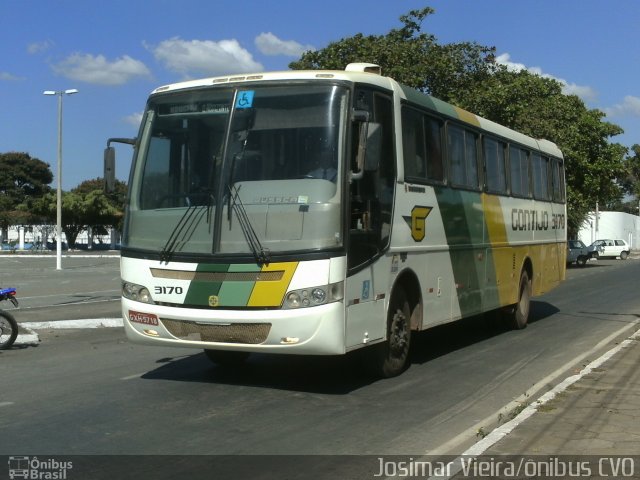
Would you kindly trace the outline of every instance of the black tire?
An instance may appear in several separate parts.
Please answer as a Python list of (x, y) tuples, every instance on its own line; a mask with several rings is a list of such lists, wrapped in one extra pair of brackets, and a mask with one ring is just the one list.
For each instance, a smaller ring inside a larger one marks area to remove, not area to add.
[(506, 320), (513, 329), (523, 329), (527, 326), (530, 310), (530, 304), (532, 285), (527, 271), (523, 270), (521, 274), (518, 292), (518, 299), (517, 303), (509, 307), (506, 313)]
[(365, 357), (366, 367), (374, 376), (385, 378), (389, 378), (399, 375), (407, 368), (408, 364), (412, 335), (410, 323), (411, 319), (411, 308), (405, 293), (402, 289), (398, 289), (392, 295), (387, 318), (387, 340), (367, 349)]
[(5, 311), (0, 311), (0, 349), (6, 349), (11, 347), (15, 341), (17, 337), (18, 333), (18, 325), (14, 317), (9, 313)]
[(598, 251), (594, 251), (593, 253), (592, 251), (591, 258), (593, 258), (597, 259), (601, 256), (600, 255)]
[(586, 265), (587, 261), (587, 257), (585, 256), (578, 256), (576, 263), (578, 266), (583, 267)]
[(620, 259), (622, 260), (626, 260), (628, 257), (628, 252), (624, 251), (622, 251), (620, 255)]
[(205, 349), (204, 352), (210, 361), (218, 365), (228, 367), (239, 366), (245, 363), (250, 355), (250, 352), (235, 351), (213, 350)]

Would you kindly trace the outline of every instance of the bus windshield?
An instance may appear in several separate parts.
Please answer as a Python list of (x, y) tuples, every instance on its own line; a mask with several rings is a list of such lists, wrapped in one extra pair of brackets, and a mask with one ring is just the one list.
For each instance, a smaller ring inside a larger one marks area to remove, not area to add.
[(256, 245), (272, 253), (340, 247), (343, 241), (340, 181), (344, 175), (345, 127), (348, 117), (348, 89), (337, 85), (299, 84), (292, 85), (260, 86), (234, 89), (227, 86), (154, 95), (148, 103), (130, 182), (130, 192), (123, 242), (124, 247), (172, 254), (237, 254), (256, 253)]

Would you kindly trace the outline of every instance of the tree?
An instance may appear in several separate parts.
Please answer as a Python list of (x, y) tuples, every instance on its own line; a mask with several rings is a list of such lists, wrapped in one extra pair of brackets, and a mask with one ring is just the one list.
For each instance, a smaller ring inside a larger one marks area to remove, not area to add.
[(122, 224), (127, 191), (127, 186), (123, 181), (116, 180), (113, 193), (106, 194), (103, 187), (104, 183), (102, 178), (97, 178), (85, 181), (72, 190), (73, 193), (83, 195), (87, 208), (85, 212), (84, 222), (86, 226), (91, 227), (95, 233), (102, 234), (108, 234), (107, 227), (115, 228), (122, 231)]
[(445, 100), (449, 100), (451, 91), (457, 91), (472, 82), (478, 82), (490, 75), (495, 69), (495, 49), (468, 42), (440, 45), (436, 41), (435, 36), (421, 32), (421, 25), (425, 18), (434, 13), (432, 8), (426, 7), (419, 10), (413, 10), (399, 18), (403, 27), (391, 30), (385, 35), (364, 35), (360, 33), (330, 44), (322, 50), (305, 52), (300, 59), (289, 64), (291, 69), (334, 69), (343, 70), (347, 64), (355, 62), (368, 62), (380, 65), (384, 74), (393, 78), (402, 83)]
[(595, 209), (596, 202), (606, 209), (621, 203), (623, 192), (620, 181), (625, 175), (627, 170), (624, 161), (625, 147), (617, 143), (612, 143), (611, 138), (622, 133), (622, 128), (604, 120), (605, 114), (597, 109), (588, 109), (579, 96), (562, 94), (562, 85), (556, 80), (535, 75), (525, 71), (513, 72), (501, 67), (487, 80), (456, 93), (458, 105), (482, 116), (536, 138), (545, 138), (557, 144), (562, 151), (565, 158), (567, 188), (569, 236), (575, 236), (590, 212)]
[(53, 181), (53, 175), (48, 164), (38, 159), (31, 157), (28, 153), (14, 152), (0, 154), (0, 235), (6, 239), (9, 225), (32, 223), (34, 219), (30, 207), (33, 202), (50, 190), (49, 184)]
[(421, 32), (421, 23), (435, 11), (427, 7), (400, 17), (402, 26), (384, 35), (366, 36), (361, 33), (330, 44), (322, 50), (304, 53), (300, 60), (291, 63), (290, 67), (296, 69), (343, 69), (350, 62), (369, 62), (379, 64), (384, 73), (400, 82), (535, 138), (545, 138), (556, 143), (564, 153), (566, 167), (569, 234), (574, 236), (598, 200), (602, 206), (619, 203), (623, 195), (620, 182), (626, 171), (623, 159), (626, 150), (622, 145), (610, 142), (611, 138), (623, 132), (621, 128), (604, 120), (605, 115), (600, 110), (589, 110), (578, 96), (563, 94), (561, 84), (556, 80), (535, 75), (525, 71), (513, 72), (495, 62), (495, 48), (469, 42), (440, 45), (433, 35)]
[(634, 144), (631, 148), (629, 154), (625, 160), (625, 173), (621, 181), (621, 185), (627, 194), (635, 196), (637, 201), (640, 197), (640, 145)]
[[(78, 235), (88, 227), (93, 227), (98, 233), (106, 233), (106, 226), (116, 226), (121, 222), (126, 192), (126, 185), (121, 181), (116, 181), (116, 196), (107, 196), (103, 191), (103, 182), (101, 178), (83, 182), (69, 192), (63, 192), (62, 199), (62, 228), (65, 234), (70, 248), (74, 247)], [(57, 210), (56, 193), (52, 192), (43, 197), (34, 207), (38, 212), (51, 220), (55, 219)]]

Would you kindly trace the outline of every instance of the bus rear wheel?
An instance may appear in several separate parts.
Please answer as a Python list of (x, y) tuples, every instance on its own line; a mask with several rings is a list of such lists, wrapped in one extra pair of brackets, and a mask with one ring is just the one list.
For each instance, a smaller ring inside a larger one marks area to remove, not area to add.
[(506, 313), (507, 320), (511, 327), (515, 329), (522, 329), (527, 327), (530, 310), (530, 303), (532, 287), (528, 272), (524, 269), (521, 274), (518, 293), (518, 299), (517, 303), (509, 307)]
[(223, 366), (239, 366), (245, 363), (248, 358), (250, 354), (249, 352), (216, 350), (205, 349), (204, 352), (210, 361), (218, 365)]
[(376, 376), (386, 378), (397, 376), (405, 370), (408, 364), (412, 333), (410, 324), (411, 312), (410, 304), (403, 290), (397, 290), (392, 297), (388, 312), (387, 327), (387, 340), (369, 348), (365, 358), (367, 368)]

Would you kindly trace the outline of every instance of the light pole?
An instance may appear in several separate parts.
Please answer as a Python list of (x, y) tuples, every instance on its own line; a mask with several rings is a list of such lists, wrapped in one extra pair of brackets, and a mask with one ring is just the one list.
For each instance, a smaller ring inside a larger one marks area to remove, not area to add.
[(62, 249), (62, 244), (61, 240), (62, 232), (62, 223), (61, 219), (62, 215), (62, 106), (63, 104), (62, 99), (63, 95), (69, 95), (78, 93), (78, 89), (69, 89), (61, 91), (54, 91), (48, 90), (43, 92), (44, 95), (58, 95), (58, 142), (57, 165), (57, 221), (56, 234), (57, 238), (56, 259), (56, 269), (61, 271), (62, 267), (61, 263)]

